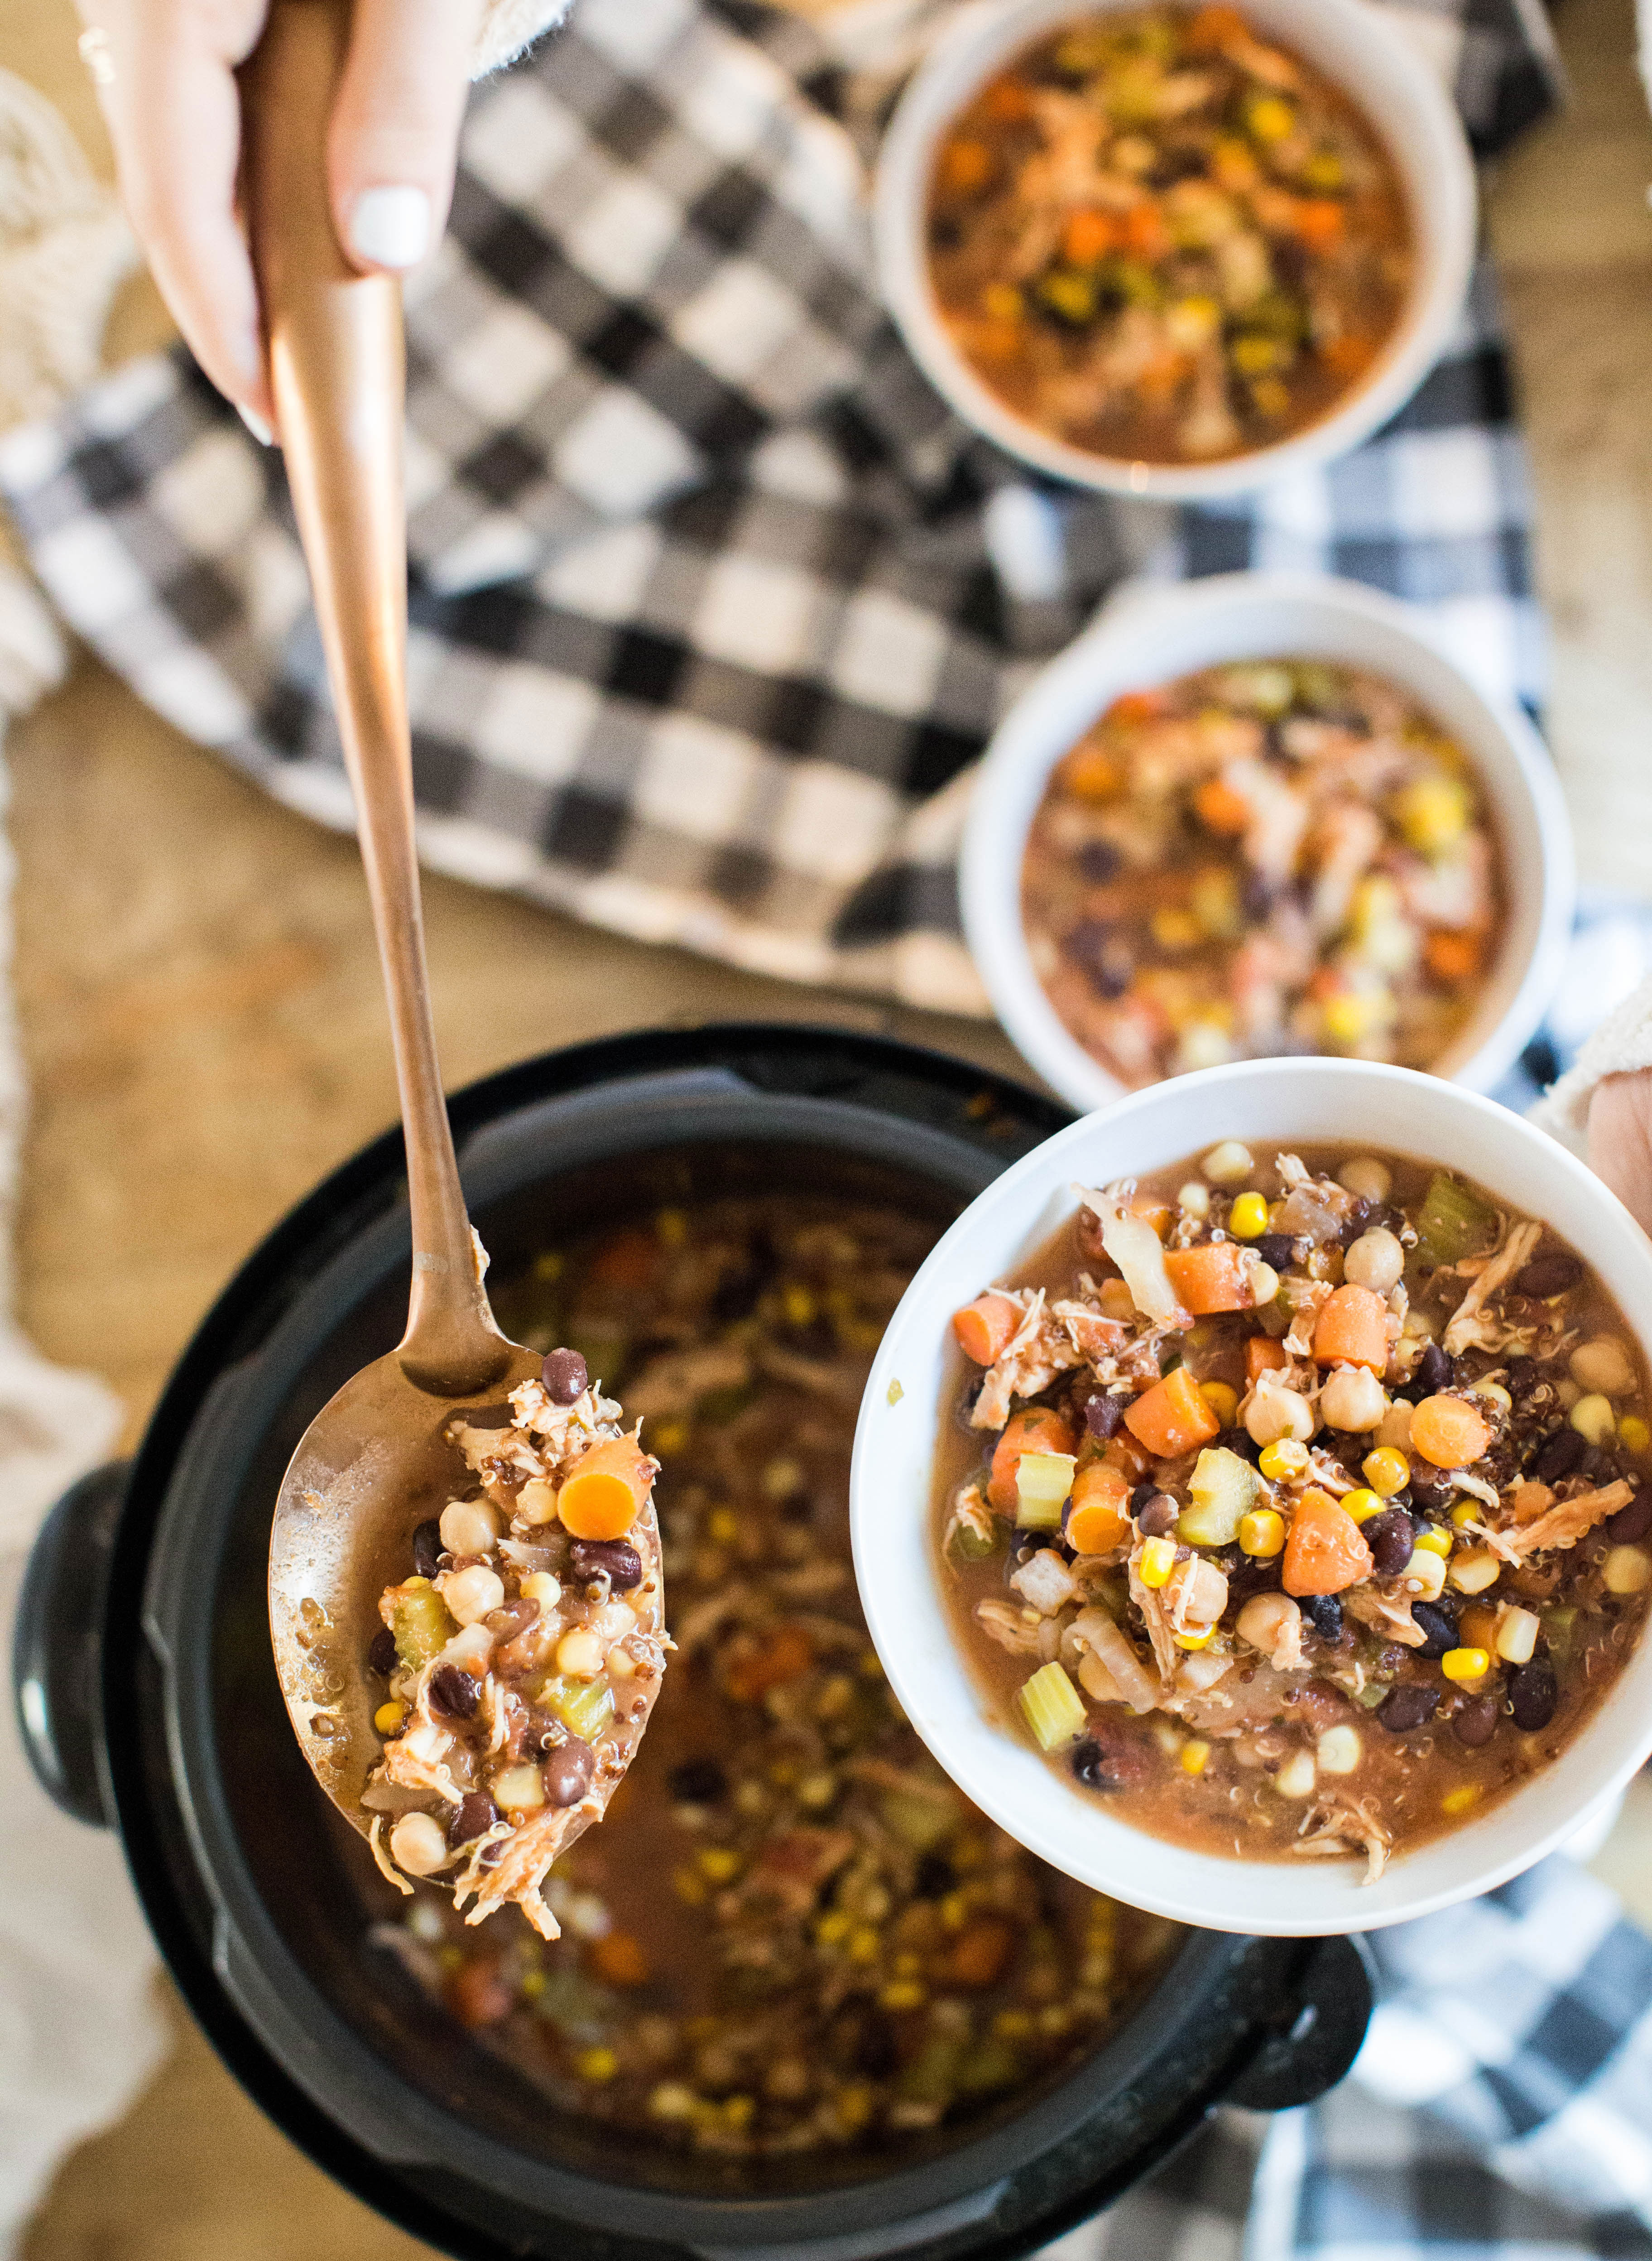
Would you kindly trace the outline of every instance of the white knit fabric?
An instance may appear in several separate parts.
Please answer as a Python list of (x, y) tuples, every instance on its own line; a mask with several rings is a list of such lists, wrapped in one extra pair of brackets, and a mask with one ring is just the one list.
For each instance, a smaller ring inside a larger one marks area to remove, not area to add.
[(513, 61), (541, 33), (565, 16), (570, 0), (487, 0), (479, 26), (472, 63), (473, 75), (479, 77)]

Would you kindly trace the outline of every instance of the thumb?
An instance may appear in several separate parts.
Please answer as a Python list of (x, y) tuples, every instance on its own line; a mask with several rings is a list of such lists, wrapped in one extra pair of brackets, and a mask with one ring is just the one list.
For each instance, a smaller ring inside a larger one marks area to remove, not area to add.
[(481, 0), (356, 0), (347, 62), (334, 106), (329, 137), (329, 182), (335, 229), (346, 255), (363, 269), (401, 272), (418, 265), (436, 243), (446, 221)]

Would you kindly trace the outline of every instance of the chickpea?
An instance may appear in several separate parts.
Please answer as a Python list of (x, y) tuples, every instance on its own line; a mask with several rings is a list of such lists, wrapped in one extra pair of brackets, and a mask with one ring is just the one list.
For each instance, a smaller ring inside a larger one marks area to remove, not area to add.
[(1635, 1389), (1636, 1376), (1632, 1360), (1621, 1342), (1612, 1336), (1600, 1336), (1577, 1347), (1568, 1361), (1571, 1376), (1585, 1393), (1601, 1394), (1610, 1397), (1627, 1395)]
[(517, 1511), (529, 1525), (541, 1525), (553, 1521), (557, 1516), (557, 1495), (555, 1487), (544, 1478), (530, 1478), (522, 1487), (515, 1500)]
[(1280, 1592), (1266, 1592), (1253, 1596), (1240, 1610), (1234, 1627), (1239, 1638), (1265, 1654), (1271, 1655), (1283, 1635), (1287, 1634), (1290, 1620), (1301, 1618), (1298, 1605), (1292, 1598)]
[(1344, 1432), (1364, 1432), (1378, 1429), (1388, 1410), (1388, 1402), (1379, 1379), (1367, 1368), (1345, 1367), (1332, 1370), (1321, 1389), (1318, 1403), (1321, 1418), (1328, 1427)]
[(1306, 1443), (1314, 1433), (1317, 1424), (1313, 1409), (1301, 1394), (1278, 1382), (1267, 1370), (1258, 1378), (1245, 1415), (1245, 1426), (1253, 1442), (1263, 1446), (1286, 1438)]
[(449, 1612), (462, 1626), (471, 1626), (504, 1604), (505, 1585), (497, 1574), (485, 1565), (478, 1564), (448, 1574), (437, 1584)]
[(1253, 1174), (1255, 1166), (1249, 1150), (1235, 1139), (1220, 1142), (1204, 1157), (1203, 1166), (1204, 1175), (1220, 1188), (1230, 1188), (1242, 1185)]
[(496, 1511), (485, 1501), (452, 1501), (443, 1510), (438, 1524), (442, 1547), (453, 1555), (485, 1554), (492, 1551), (499, 1539), (499, 1525)]
[(1178, 1205), (1184, 1213), (1202, 1222), (1208, 1218), (1210, 1203), (1210, 1188), (1197, 1180), (1187, 1181), (1179, 1190), (1177, 1197)]
[(1385, 1164), (1373, 1157), (1361, 1156), (1349, 1159), (1339, 1174), (1340, 1181), (1345, 1188), (1361, 1198), (1377, 1203), (1386, 1202), (1392, 1183), (1391, 1173)]
[(556, 1661), (557, 1671), (571, 1677), (593, 1678), (603, 1669), (605, 1649), (600, 1637), (590, 1628), (576, 1627), (563, 1636), (557, 1651)]
[(1401, 1280), (1404, 1267), (1404, 1251), (1397, 1237), (1383, 1226), (1370, 1228), (1351, 1245), (1345, 1256), (1344, 1275), (1347, 1281), (1385, 1296)]
[(451, 1856), (443, 1829), (432, 1815), (414, 1811), (400, 1816), (390, 1833), (389, 1849), (393, 1861), (410, 1875), (422, 1877), (435, 1874), (448, 1863)]

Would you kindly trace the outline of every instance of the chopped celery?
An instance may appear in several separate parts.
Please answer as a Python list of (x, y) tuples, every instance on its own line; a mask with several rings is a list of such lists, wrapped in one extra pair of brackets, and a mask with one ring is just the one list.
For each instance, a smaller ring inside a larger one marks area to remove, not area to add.
[(1375, 1710), (1383, 1703), (1390, 1690), (1392, 1683), (1386, 1680), (1368, 1680), (1354, 1699), (1366, 1710)]
[(990, 1530), (984, 1532), (960, 1519), (954, 1526), (948, 1542), (948, 1551), (959, 1563), (971, 1563), (989, 1559), (1001, 1552), (1004, 1543), (1004, 1532), (995, 1518)]
[(458, 1628), (429, 1580), (413, 1576), (394, 1590), (392, 1633), (399, 1662), (405, 1669), (416, 1670), (423, 1667), (452, 1639)]
[(1076, 1456), (1063, 1454), (1031, 1452), (1021, 1454), (1016, 1468), (1017, 1508), (1016, 1520), (1020, 1527), (1031, 1529), (1059, 1528), (1063, 1507), (1071, 1490)]
[(901, 2096), (911, 2101), (943, 2106), (951, 2100), (965, 2046), (963, 2038), (947, 2032), (930, 2033), (915, 2056), (900, 2073), (898, 2085)]
[(1431, 1180), (1418, 1217), (1418, 1253), (1426, 1265), (1435, 1266), (1455, 1262), (1489, 1240), (1496, 1224), (1496, 1210), (1448, 1173), (1437, 1170)]
[(1087, 1711), (1064, 1667), (1053, 1661), (1034, 1674), (1019, 1690), (1019, 1701), (1027, 1722), (1041, 1748), (1049, 1751), (1076, 1738), (1085, 1728)]
[(1541, 1612), (1551, 1659), (1555, 1664), (1563, 1665), (1569, 1662), (1577, 1634), (1578, 1609), (1574, 1605), (1556, 1605), (1543, 1609)]
[(1177, 1525), (1177, 1537), (1189, 1545), (1212, 1547), (1231, 1545), (1237, 1540), (1241, 1521), (1254, 1504), (1261, 1486), (1255, 1470), (1237, 1454), (1225, 1448), (1202, 1450), (1189, 1482), (1190, 1505), (1182, 1511)]
[(548, 1678), (541, 1686), (537, 1700), (551, 1711), (574, 1733), (593, 1746), (612, 1720), (614, 1709), (613, 1692), (607, 1683), (581, 1681), (557, 1674)]
[(990, 2036), (977, 2044), (966, 2057), (958, 2073), (959, 2092), (970, 2095), (984, 2094), (1013, 2085), (1021, 2077), (1023, 2061), (1004, 2041)]

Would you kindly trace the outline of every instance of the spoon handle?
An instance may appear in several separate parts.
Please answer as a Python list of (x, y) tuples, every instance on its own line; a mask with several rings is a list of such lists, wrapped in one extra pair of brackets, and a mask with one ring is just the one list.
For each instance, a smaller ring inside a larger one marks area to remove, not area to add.
[(406, 567), (402, 463), (405, 364), (400, 284), (391, 277), (358, 275), (343, 258), (333, 226), (326, 185), (326, 132), (348, 33), (348, 0), (276, 0), (262, 39), (242, 74), (247, 147), (244, 176), (251, 246), (259, 279), (278, 428), (357, 814), (358, 829), (388, 1001), (406, 1151), (413, 1255), (409, 1318), (399, 1355), (411, 1380), (438, 1392), (475, 1390), (503, 1371), (508, 1357), (477, 1271), (437, 1058), (422, 927), (406, 685)]

